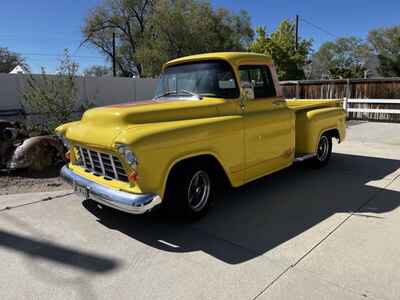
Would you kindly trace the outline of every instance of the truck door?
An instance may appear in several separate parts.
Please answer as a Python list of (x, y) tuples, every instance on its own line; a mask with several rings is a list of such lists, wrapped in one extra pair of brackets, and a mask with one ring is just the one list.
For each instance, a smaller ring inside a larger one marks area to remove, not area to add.
[(271, 72), (267, 65), (244, 65), (239, 68), (240, 78), (241, 84), (245, 82), (250, 83), (254, 89), (254, 100), (250, 100), (246, 101), (243, 111), (245, 144), (245, 181), (249, 181), (290, 165), (293, 160), (294, 151), (293, 146), (294, 135), (293, 131), (294, 121), (294, 114), (288, 107), (285, 100), (276, 96), (276, 92)]

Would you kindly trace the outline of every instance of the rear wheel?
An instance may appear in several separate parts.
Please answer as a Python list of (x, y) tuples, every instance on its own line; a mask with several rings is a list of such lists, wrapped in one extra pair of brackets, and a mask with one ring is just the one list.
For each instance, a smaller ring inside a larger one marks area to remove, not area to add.
[(317, 151), (316, 155), (311, 161), (313, 167), (318, 168), (325, 166), (328, 162), (331, 156), (332, 150), (332, 140), (331, 136), (327, 134), (323, 134), (320, 138), (318, 145)]
[(197, 166), (190, 164), (179, 167), (173, 170), (168, 180), (164, 200), (164, 207), (169, 215), (188, 217), (194, 219), (204, 216), (207, 212), (214, 197), (214, 187), (213, 176), (206, 166)]

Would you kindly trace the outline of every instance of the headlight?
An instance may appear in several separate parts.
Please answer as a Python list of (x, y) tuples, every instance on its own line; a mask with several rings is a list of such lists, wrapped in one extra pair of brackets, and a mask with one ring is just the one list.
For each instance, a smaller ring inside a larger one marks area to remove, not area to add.
[(126, 162), (133, 168), (136, 168), (138, 164), (137, 158), (136, 157), (132, 151), (125, 145), (121, 145), (120, 144), (116, 145), (117, 148), (119, 153), (124, 157)]

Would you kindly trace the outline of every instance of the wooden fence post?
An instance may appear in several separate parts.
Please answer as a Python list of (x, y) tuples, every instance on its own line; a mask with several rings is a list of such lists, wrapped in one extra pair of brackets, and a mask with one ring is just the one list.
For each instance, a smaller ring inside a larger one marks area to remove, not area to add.
[(350, 82), (350, 79), (347, 79), (346, 93), (346, 97), (347, 99), (351, 98)]

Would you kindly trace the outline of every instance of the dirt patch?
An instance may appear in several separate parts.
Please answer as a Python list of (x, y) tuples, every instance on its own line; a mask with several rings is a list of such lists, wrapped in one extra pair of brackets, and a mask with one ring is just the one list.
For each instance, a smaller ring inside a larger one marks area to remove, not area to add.
[(59, 176), (60, 172), (60, 167), (52, 167), (45, 171), (39, 172), (25, 170), (9, 171), (11, 172), (0, 171), (0, 195), (14, 194), (18, 193), (37, 192), (45, 192), (72, 189), (69, 185), (64, 183)]

